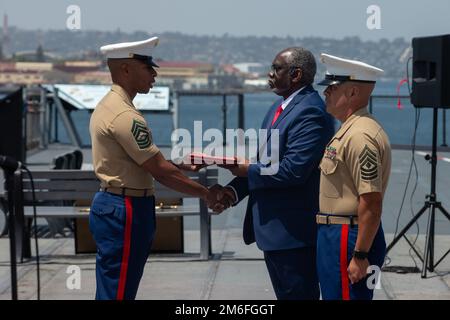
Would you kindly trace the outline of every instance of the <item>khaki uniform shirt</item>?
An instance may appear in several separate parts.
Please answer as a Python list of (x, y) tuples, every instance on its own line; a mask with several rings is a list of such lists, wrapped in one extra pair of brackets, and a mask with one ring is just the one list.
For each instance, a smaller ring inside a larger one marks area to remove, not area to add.
[(143, 163), (158, 153), (160, 149), (153, 143), (151, 132), (143, 116), (134, 106), (130, 98), (124, 89), (117, 85), (113, 85), (110, 92), (100, 101), (90, 119), (90, 133), (92, 141), (92, 148), (93, 164), (96, 175), (100, 179), (102, 188), (109, 187), (118, 187), (136, 189), (149, 189), (148, 194), (153, 194), (153, 176), (141, 167)]
[(321, 173), (320, 186), (320, 212), (325, 214), (348, 215), (357, 215), (360, 195), (373, 192), (380, 192), (383, 196), (389, 180), (391, 164), (391, 150), (388, 138), (383, 129), (373, 117), (368, 112), (366, 107), (358, 110), (347, 119), (328, 144), (320, 164)]

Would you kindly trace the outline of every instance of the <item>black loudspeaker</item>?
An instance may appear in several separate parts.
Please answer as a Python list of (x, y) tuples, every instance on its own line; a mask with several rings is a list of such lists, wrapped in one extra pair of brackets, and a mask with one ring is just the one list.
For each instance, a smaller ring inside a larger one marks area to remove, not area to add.
[(25, 157), (25, 145), (23, 135), (23, 118), (22, 116), (24, 108), (22, 88), (3, 90), (0, 87), (0, 155), (6, 155), (24, 163)]
[(414, 106), (419, 107), (450, 108), (450, 35), (414, 38), (412, 41), (413, 53), (413, 77), (411, 98), (411, 102)]

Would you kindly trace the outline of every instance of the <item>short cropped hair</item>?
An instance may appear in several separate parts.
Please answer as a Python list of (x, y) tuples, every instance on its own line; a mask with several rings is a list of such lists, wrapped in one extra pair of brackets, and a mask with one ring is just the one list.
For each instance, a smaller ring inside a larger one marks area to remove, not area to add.
[(300, 68), (302, 71), (302, 77), (301, 81), (303, 85), (309, 85), (313, 83), (314, 79), (317, 69), (316, 61), (313, 55), (310, 51), (305, 49), (301, 47), (292, 47), (284, 50), (284, 52), (292, 52), (288, 63), (290, 68)]

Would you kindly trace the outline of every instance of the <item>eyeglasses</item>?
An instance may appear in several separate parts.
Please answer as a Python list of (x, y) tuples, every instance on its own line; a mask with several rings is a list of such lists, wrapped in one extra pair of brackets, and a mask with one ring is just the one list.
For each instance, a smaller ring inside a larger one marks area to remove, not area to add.
[(277, 74), (282, 70), (284, 69), (288, 69), (288, 67), (290, 71), (297, 69), (299, 68), (294, 66), (294, 67), (287, 65), (282, 65), (272, 64), (270, 67), (270, 72)]

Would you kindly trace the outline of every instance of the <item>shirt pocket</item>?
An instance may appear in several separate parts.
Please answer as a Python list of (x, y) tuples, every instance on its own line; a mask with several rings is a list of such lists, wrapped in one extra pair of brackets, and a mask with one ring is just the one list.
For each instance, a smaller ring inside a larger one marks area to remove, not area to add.
[(320, 164), (321, 173), (322, 173), (320, 184), (320, 191), (325, 197), (334, 198), (338, 198), (341, 196), (342, 182), (339, 181), (338, 175), (336, 171), (339, 165), (339, 161), (335, 159), (323, 158)]

